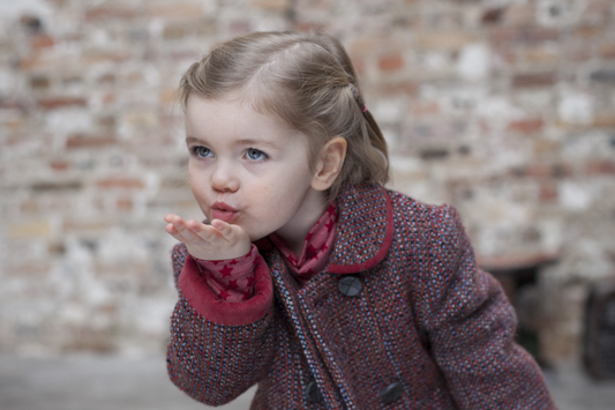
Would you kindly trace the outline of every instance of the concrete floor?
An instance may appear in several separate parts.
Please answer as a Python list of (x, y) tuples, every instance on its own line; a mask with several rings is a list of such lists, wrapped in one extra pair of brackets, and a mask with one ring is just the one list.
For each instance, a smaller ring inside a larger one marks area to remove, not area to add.
[[(111, 409), (134, 410), (201, 410), (210, 408), (194, 401), (176, 388), (167, 378), (164, 358), (128, 359), (113, 357), (72, 356), (55, 359), (26, 359), (0, 356), (0, 410), (107, 410)], [(554, 398), (561, 410), (615, 410), (615, 381), (597, 382), (589, 379), (577, 368), (571, 367), (567, 369), (559, 369), (557, 373), (547, 372), (546, 376)], [(251, 389), (235, 401), (217, 409), (236, 410), (247, 410), (255, 389)]]

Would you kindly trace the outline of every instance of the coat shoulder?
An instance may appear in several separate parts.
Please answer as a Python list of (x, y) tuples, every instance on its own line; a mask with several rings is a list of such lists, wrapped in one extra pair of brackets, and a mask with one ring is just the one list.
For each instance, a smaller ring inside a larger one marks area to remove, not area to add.
[(393, 211), (393, 216), (397, 222), (406, 221), (410, 223), (426, 226), (431, 226), (448, 222), (457, 223), (459, 218), (457, 210), (452, 206), (448, 204), (435, 205), (419, 201), (411, 197), (396, 191), (388, 190), (387, 193), (390, 199)]

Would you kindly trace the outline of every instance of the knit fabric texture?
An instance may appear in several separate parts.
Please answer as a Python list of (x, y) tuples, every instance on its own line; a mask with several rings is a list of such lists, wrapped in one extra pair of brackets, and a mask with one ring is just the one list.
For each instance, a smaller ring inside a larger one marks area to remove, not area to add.
[[(177, 245), (173, 251), (174, 272), (179, 289), (179, 299), (171, 319), (171, 340), (168, 347), (168, 372), (171, 380), (193, 398), (210, 405), (226, 404), (257, 382), (258, 387), (251, 409), (555, 409), (539, 368), (530, 355), (513, 342), (516, 318), (498, 283), (493, 277), (477, 268), (472, 249), (457, 212), (450, 206), (429, 206), (377, 185), (343, 187), (337, 199), (339, 220), (336, 240), (329, 262), (320, 273), (302, 286), (293, 278), (278, 250), (260, 251), (266, 263), (256, 274), (255, 297), (243, 303), (208, 302), (215, 296), (198, 277), (199, 271), (183, 245)], [(339, 291), (338, 283), (349, 275), (361, 281), (362, 291), (353, 298)], [(315, 382), (321, 399), (315, 402), (305, 389)], [(387, 399), (387, 391), (399, 392), (392, 401)]]

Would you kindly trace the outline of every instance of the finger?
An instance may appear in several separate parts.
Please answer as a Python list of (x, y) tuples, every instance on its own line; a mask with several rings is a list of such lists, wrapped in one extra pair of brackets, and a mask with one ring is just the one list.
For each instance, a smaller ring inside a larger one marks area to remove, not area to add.
[(200, 232), (200, 223), (194, 220), (187, 221), (183, 221), (180, 224), (174, 225), (180, 234), (188, 241), (192, 243), (196, 244), (203, 241), (203, 237), (201, 237)]
[(227, 240), (227, 241), (231, 239), (233, 233), (231, 225), (223, 221), (218, 219), (214, 219), (213, 221), (212, 219), (211, 226), (212, 226), (218, 231), (223, 238)]
[(168, 223), (174, 223), (183, 220), (181, 217), (175, 214), (166, 214), (164, 217), (164, 221)]
[(168, 233), (177, 240), (183, 243), (185, 239), (174, 226), (174, 225), (170, 223), (165, 226), (165, 231)]
[(171, 214), (167, 214), (163, 219), (174, 227), (175, 231), (180, 232), (185, 229), (186, 221), (182, 218), (177, 215)]
[(224, 238), (217, 226), (209, 225), (201, 223), (197, 221), (188, 221), (187, 226), (191, 231), (200, 237), (207, 242), (212, 243), (216, 241)]

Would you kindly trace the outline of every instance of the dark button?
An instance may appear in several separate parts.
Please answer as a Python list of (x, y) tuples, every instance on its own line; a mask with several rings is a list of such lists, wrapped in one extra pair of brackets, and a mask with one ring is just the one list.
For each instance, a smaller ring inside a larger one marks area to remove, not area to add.
[(402, 384), (398, 382), (394, 382), (388, 386), (382, 391), (381, 395), (383, 400), (386, 404), (390, 404), (398, 399), (402, 396), (403, 390)]
[(307, 400), (313, 403), (316, 403), (321, 401), (322, 400), (322, 396), (315, 381), (311, 380), (306, 386), (304, 391), (306, 396)]
[(338, 288), (341, 293), (345, 295), (350, 297), (354, 297), (358, 295), (361, 291), (363, 286), (361, 281), (358, 276), (350, 275), (345, 275), (339, 280), (338, 284)]

